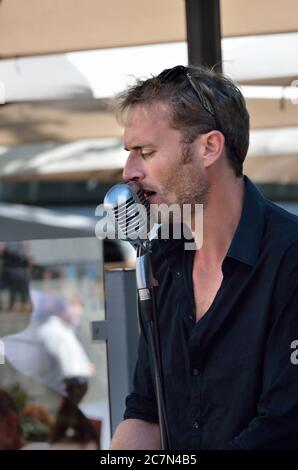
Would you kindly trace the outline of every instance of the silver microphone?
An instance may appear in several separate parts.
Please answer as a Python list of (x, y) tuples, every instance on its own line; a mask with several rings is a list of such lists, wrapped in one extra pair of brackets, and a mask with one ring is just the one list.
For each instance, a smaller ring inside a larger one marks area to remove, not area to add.
[(117, 232), (118, 237), (123, 240), (129, 241), (135, 248), (143, 247), (148, 239), (148, 235), (150, 231), (150, 205), (143, 191), (136, 182), (132, 182), (126, 183), (120, 183), (112, 187), (107, 193), (104, 199), (104, 206), (107, 210), (109, 216), (113, 218)]

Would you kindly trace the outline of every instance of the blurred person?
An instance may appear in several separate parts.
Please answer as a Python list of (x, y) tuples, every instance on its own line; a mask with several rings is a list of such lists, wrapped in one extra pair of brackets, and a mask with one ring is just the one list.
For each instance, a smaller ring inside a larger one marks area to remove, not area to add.
[[(247, 176), (243, 175), (243, 164), (249, 144), (249, 117), (242, 94), (233, 82), (221, 74), (199, 67), (176, 66), (146, 80), (139, 80), (120, 96), (120, 113), (124, 126), (124, 145), (129, 154), (123, 173), (124, 182), (134, 181), (144, 192), (151, 207), (191, 204), (191, 218), (186, 221), (195, 241), (202, 241), (202, 229), (194, 224), (195, 204), (203, 204), (203, 243), (190, 251), (185, 249), (185, 239), (156, 239), (152, 245), (153, 264), (159, 285), (156, 289), (157, 312), (160, 334), (166, 408), (172, 449), (247, 450), (298, 449), (298, 369), (291, 360), (291, 345), (297, 337), (298, 273), (298, 218), (266, 200)], [(133, 388), (126, 401), (124, 421), (117, 427), (110, 449), (161, 449), (159, 423), (152, 368), (146, 333), (143, 327), (141, 335)]]
[(55, 423), (53, 427), (51, 439), (52, 448), (56, 449), (60, 448), (97, 450), (99, 448), (100, 436), (99, 434), (93, 425), (76, 405), (70, 397), (61, 397), (61, 405), (58, 410), (56, 416)]
[(88, 382), (94, 371), (94, 367), (77, 337), (75, 331), (79, 323), (82, 312), (82, 307), (78, 299), (74, 298), (71, 302), (53, 294), (31, 289), (30, 292), (33, 308), (27, 327), (19, 333), (0, 338), (4, 344), (6, 359), (18, 370), (24, 374), (32, 377), (39, 382), (44, 384), (61, 394), (70, 393), (77, 396), (73, 400), (82, 399), (88, 388)]
[[(64, 389), (68, 396), (74, 403), (78, 404), (86, 393), (88, 388), (88, 381), (94, 370), (94, 366), (90, 361), (81, 344), (75, 334), (75, 330), (79, 323), (82, 312), (82, 306), (78, 298), (74, 298), (67, 302), (63, 299), (46, 293), (46, 298), (49, 303), (47, 307), (55, 309), (55, 314), (50, 316), (48, 320), (39, 327), (39, 336), (42, 340), (45, 347), (50, 354), (57, 359), (63, 377)], [(47, 308), (44, 298), (42, 301), (42, 309)], [(54, 301), (54, 307), (51, 305)]]
[(9, 297), (7, 309), (9, 310), (29, 312), (31, 307), (29, 291), (30, 275), (30, 270), (32, 262), (28, 252), (28, 242), (24, 241), (19, 241), (17, 242), (6, 242), (1, 244), (0, 252), (1, 254), (1, 290), (8, 290)]

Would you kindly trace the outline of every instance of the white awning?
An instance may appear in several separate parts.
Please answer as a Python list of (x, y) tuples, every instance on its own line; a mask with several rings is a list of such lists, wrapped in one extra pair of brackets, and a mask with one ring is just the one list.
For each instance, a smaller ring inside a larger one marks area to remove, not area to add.
[(16, 181), (43, 181), (48, 180), (52, 181), (63, 180), (83, 181), (90, 179), (98, 179), (101, 181), (111, 181), (120, 178), (127, 156), (118, 139), (99, 139), (95, 140), (84, 140), (61, 145), (48, 144), (20, 146), (9, 148), (2, 147), (0, 161), (0, 180), (5, 181), (11, 180)]
[[(0, 57), (18, 57), (81, 50), (182, 41), (186, 41), (185, 0), (86, 0), (82, 3), (75, 0), (25, 0), (3, 0), (0, 4)], [(220, 0), (222, 37), (291, 32), (298, 30), (298, 4), (296, 0), (240, 0)]]

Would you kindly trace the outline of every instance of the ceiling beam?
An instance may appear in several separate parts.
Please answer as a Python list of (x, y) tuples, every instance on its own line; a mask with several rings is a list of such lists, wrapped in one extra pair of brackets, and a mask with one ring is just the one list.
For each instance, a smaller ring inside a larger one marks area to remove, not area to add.
[[(0, 5), (0, 58), (8, 58), (37, 55), (60, 53), (78, 50), (85, 50), (182, 41), (186, 41), (187, 35), (186, 28), (185, 5), (183, 0), (86, 0), (82, 2), (75, 0), (1, 0)], [(298, 32), (298, 0), (220, 0), (221, 16), (221, 29), (223, 37), (290, 32)], [(209, 21), (205, 24), (213, 24)]]
[[(60, 142), (68, 142), (83, 139), (87, 139), (111, 137), (121, 137), (122, 129), (112, 113), (104, 110), (101, 100), (85, 99), (38, 102), (27, 102), (8, 104), (0, 106), (0, 145), (17, 145), (29, 143), (36, 143), (49, 141)], [(247, 105), (251, 118), (251, 129), (291, 127), (298, 127), (298, 106), (287, 100), (283, 101), (270, 99), (247, 99)]]
[(244, 173), (251, 177), (254, 181), (266, 183), (271, 182), (277, 182), (285, 184), (293, 183), (294, 184), (298, 184), (298, 153), (295, 154), (287, 155), (261, 156), (263, 155), (247, 157), (244, 162)]
[(80, 1), (76, 0), (3, 0), (0, 4), (0, 57), (4, 58), (59, 53), (80, 50), (129, 46), (186, 40), (184, 2), (180, 0), (91, 0)]
[(39, 101), (8, 104), (0, 106), (0, 145), (16, 145), (30, 143), (36, 143), (49, 141), (60, 142), (66, 142), (83, 139), (120, 136), (122, 131), (113, 114), (102, 109), (103, 107), (101, 100), (91, 99), (84, 99), (38, 102)]
[(298, 126), (298, 104), (294, 104), (289, 100), (265, 99), (246, 99), (247, 106), (250, 117), (251, 129), (270, 128), (277, 128)]
[(297, 0), (260, 0), (221, 0), (221, 27), (223, 37), (243, 36), (250, 35), (268, 34), (292, 32), (297, 32), (298, 28), (298, 4)]

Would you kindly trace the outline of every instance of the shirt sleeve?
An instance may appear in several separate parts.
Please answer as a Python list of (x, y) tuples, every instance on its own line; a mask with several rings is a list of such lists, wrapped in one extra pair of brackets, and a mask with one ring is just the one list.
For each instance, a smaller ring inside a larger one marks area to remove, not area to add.
[(147, 340), (144, 333), (144, 329), (142, 327), (139, 343), (138, 358), (134, 374), (132, 393), (126, 398), (126, 407), (124, 415), (124, 419), (139, 419), (154, 423), (158, 423), (158, 415), (154, 388), (152, 380), (151, 367), (151, 361), (149, 357)]
[(291, 255), (297, 257), (292, 259), (292, 268), (287, 270), (286, 276), (281, 276), (277, 290), (279, 299), (274, 298), (279, 307), (279, 311), (273, 321), (267, 341), (264, 356), (264, 363), (259, 365), (263, 372), (263, 385), (256, 416), (240, 434), (227, 443), (224, 449), (237, 450), (291, 450), (298, 448), (298, 339), (298, 274), (298, 250), (290, 250)]

